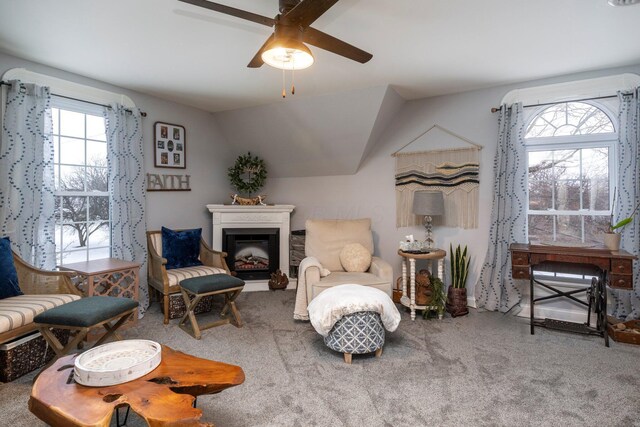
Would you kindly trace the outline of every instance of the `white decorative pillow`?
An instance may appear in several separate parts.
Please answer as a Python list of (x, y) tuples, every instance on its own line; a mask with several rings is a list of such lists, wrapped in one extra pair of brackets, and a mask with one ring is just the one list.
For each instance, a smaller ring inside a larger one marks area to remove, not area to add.
[(370, 266), (372, 257), (370, 252), (364, 246), (359, 243), (352, 243), (344, 246), (339, 256), (342, 267), (348, 272), (364, 272), (368, 270)]

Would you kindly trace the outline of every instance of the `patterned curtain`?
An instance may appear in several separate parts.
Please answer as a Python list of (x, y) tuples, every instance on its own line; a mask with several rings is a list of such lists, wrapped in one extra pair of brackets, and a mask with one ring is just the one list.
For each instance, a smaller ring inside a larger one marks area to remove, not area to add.
[[(618, 154), (619, 164), (616, 203), (614, 207), (614, 222), (629, 217), (640, 201), (640, 126), (640, 88), (638, 88), (630, 95), (618, 95), (620, 101), (619, 122), (619, 139)], [(640, 261), (634, 261), (634, 291), (622, 291), (612, 290), (610, 294), (612, 301), (612, 315), (628, 320), (640, 318)], [(635, 255), (640, 255), (640, 216), (637, 212), (632, 222), (623, 228), (621, 235), (621, 248)]]
[(14, 248), (23, 259), (40, 268), (51, 270), (56, 267), (55, 252), (55, 227), (54, 218), (55, 208), (54, 185), (54, 149), (52, 137), (52, 125), (50, 105), (50, 91), (48, 87), (43, 87), (14, 80), (8, 86), (0, 149), (0, 235), (10, 236)]
[(527, 242), (526, 227), (526, 189), (527, 185), (526, 154), (524, 142), (525, 124), (523, 118), (523, 105), (519, 103), (510, 107), (502, 105), (498, 121), (498, 143), (496, 156), (494, 162), (494, 186), (489, 245), (475, 292), (478, 307), (494, 311), (507, 312), (520, 303), (521, 294), (511, 277), (511, 257), (508, 249), (512, 242)]
[(139, 110), (129, 111), (118, 104), (105, 109), (108, 149), (109, 190), (111, 202), (112, 236), (112, 256), (121, 259), (141, 263), (140, 274), (139, 300), (141, 317), (149, 306), (149, 297), (146, 276), (146, 236), (144, 169), (142, 122)]

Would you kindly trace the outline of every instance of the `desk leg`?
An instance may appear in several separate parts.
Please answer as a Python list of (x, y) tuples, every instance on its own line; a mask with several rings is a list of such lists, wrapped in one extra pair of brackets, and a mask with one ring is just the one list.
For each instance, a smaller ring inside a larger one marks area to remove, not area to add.
[(411, 320), (414, 321), (416, 316), (415, 313), (415, 287), (416, 289), (415, 282), (415, 259), (411, 258), (409, 259), (410, 267), (410, 302), (411, 316)]
[(533, 269), (530, 265), (529, 271), (530, 279), (530, 334), (534, 336), (534, 282)]
[[(443, 287), (445, 282), (444, 271), (444, 258), (440, 258), (442, 259), (437, 260), (437, 277), (442, 281), (443, 285)], [(438, 318), (439, 320), (443, 319), (444, 313), (444, 307), (442, 307), (438, 309)]]

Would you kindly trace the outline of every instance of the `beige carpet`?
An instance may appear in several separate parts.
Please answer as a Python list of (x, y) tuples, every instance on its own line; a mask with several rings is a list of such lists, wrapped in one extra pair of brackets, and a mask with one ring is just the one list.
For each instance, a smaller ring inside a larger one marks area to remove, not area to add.
[[(202, 341), (196, 341), (176, 326), (177, 319), (165, 327), (156, 303), (136, 328), (127, 330), (126, 337), (152, 339), (184, 352), (242, 366), (246, 375), (246, 383), (216, 395), (199, 397), (198, 405), (204, 412), (204, 419), (219, 426), (455, 426), (459, 425), (552, 426), (640, 426), (640, 347), (612, 342), (611, 348), (604, 348), (603, 339), (540, 329), (531, 337), (526, 320), (494, 313), (476, 313), (473, 309), (469, 317), (411, 321), (405, 310), (398, 330), (388, 335), (382, 357), (354, 356), (353, 365), (345, 365), (341, 355), (328, 349), (309, 323), (294, 321), (292, 317), (295, 296), (293, 291), (245, 293), (237, 301), (246, 325), (240, 329), (228, 325), (204, 331)], [(28, 410), (27, 403), (33, 374), (0, 386), (0, 426), (43, 426)], [(131, 417), (128, 426), (142, 426), (140, 418)]]

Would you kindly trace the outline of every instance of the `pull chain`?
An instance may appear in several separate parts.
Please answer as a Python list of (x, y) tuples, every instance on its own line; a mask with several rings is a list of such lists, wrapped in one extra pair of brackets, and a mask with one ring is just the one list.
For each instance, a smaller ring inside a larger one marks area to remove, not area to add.
[(295, 62), (293, 62), (292, 65), (292, 81), (291, 94), (294, 95), (295, 95), (294, 75), (295, 71)]
[(282, 73), (282, 98), (286, 98), (285, 83), (285, 70), (283, 66)]

